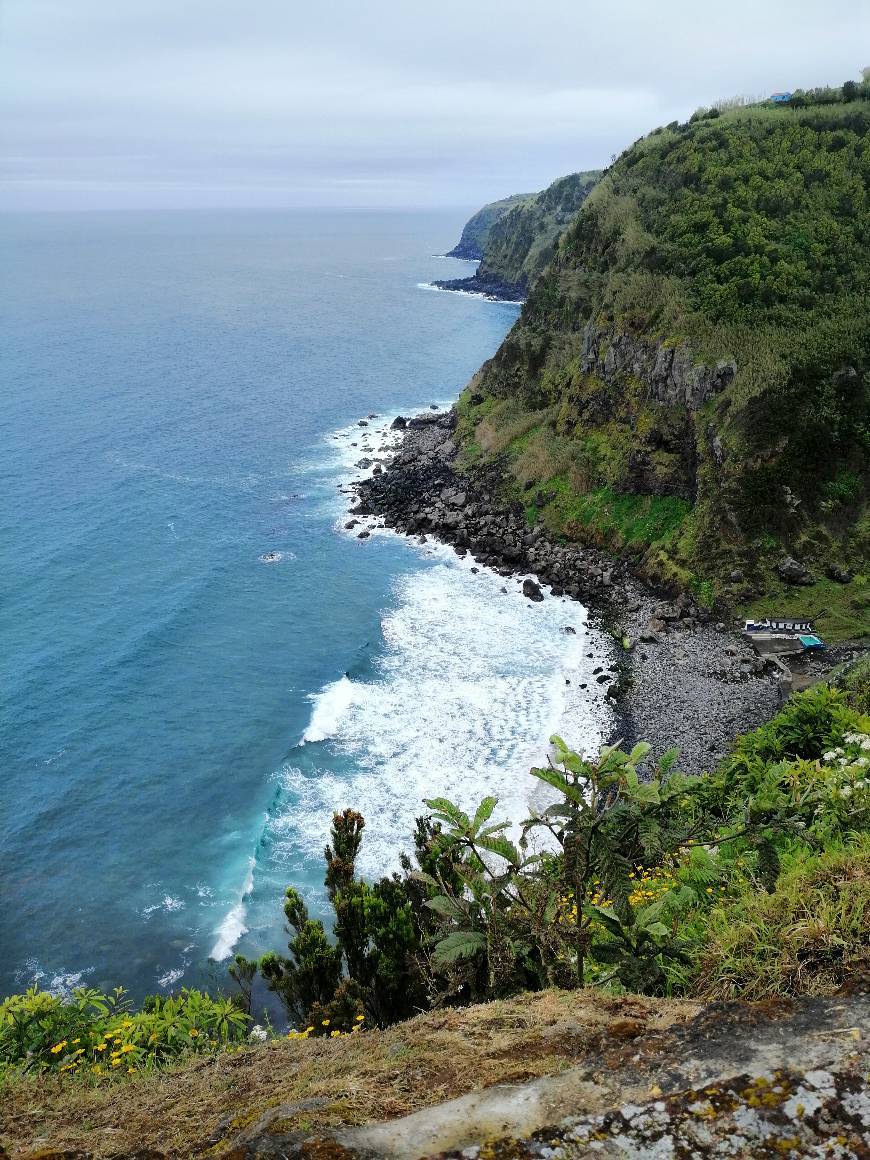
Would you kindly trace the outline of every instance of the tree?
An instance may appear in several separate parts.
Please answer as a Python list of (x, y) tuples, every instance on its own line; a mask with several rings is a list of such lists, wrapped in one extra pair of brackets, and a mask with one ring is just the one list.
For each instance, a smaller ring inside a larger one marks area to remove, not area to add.
[(284, 912), (292, 936), (288, 943), (289, 955), (285, 956), (270, 951), (259, 960), (260, 971), (269, 988), (278, 996), (289, 1016), (301, 1024), (307, 1020), (309, 1012), (315, 1004), (326, 1005), (333, 998), (340, 981), (342, 972), (341, 951), (330, 943), (321, 922), (310, 918), (305, 904), (296, 890), (289, 886), (285, 894)]
[(293, 888), (287, 889), (284, 910), (293, 936), (288, 945), (289, 957), (270, 953), (260, 960), (260, 971), (272, 991), (277, 994), (291, 1019), (316, 1027), (350, 1028), (363, 1011), (381, 1026), (408, 1017), (427, 1004), (422, 976), (415, 957), (419, 948), (418, 926), (414, 923), (412, 898), (399, 874), (370, 884), (357, 877), (356, 864), (366, 823), (360, 813), (348, 809), (333, 816), (329, 845), (325, 848), (327, 894), (335, 914), (335, 944), (331, 943), (321, 920), (311, 920), (301, 898)]

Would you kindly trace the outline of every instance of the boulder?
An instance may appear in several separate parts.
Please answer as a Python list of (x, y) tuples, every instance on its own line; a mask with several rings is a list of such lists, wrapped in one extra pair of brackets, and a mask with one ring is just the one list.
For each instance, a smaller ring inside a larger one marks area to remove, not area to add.
[(846, 569), (834, 564), (830, 564), (826, 570), (826, 575), (831, 579), (842, 584), (849, 584), (852, 579), (852, 574)]
[(522, 588), (522, 594), (530, 600), (536, 602), (540, 602), (544, 600), (544, 594), (539, 584), (532, 579), (528, 578), (523, 581)]
[(814, 583), (814, 578), (807, 568), (792, 557), (786, 555), (777, 566), (777, 571), (781, 579), (788, 583), (798, 585), (809, 585)]
[(667, 603), (657, 606), (654, 610), (653, 616), (661, 621), (670, 621), (679, 619), (682, 611), (681, 606), (675, 602), (673, 603)]
[(404, 430), (407, 426), (407, 419), (403, 416), (399, 415), (391, 422), (391, 429), (396, 430)]

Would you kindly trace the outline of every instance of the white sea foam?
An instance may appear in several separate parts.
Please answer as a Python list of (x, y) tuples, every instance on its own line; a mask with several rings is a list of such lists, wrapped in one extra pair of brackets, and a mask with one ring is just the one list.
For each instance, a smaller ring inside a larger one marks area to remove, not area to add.
[(370, 876), (395, 868), (400, 850), (409, 846), (415, 817), (425, 810), (422, 799), (443, 794), (468, 809), (490, 791), (500, 798), (499, 816), (518, 822), (541, 797), (527, 769), (545, 759), (550, 734), (559, 730), (578, 748), (596, 749), (611, 718), (601, 689), (591, 672), (609, 650), (604, 636), (588, 626), (585, 609), (575, 602), (551, 598), (534, 605), (520, 595), (518, 578), (506, 580), (487, 570), (472, 574), (471, 564), (439, 546), (440, 560), (427, 570), (401, 577), (396, 584), (396, 605), (381, 621), (385, 647), (372, 680), (354, 681), (346, 677), (328, 686), (316, 698), (305, 742), (324, 741), (330, 748), (329, 766), (305, 772), (290, 761), (281, 775), (292, 802), (269, 826), (276, 859), (286, 865), (320, 857), (333, 811), (349, 807), (361, 810), (368, 822), (359, 869)]
[(314, 694), (309, 698), (314, 706), (310, 722), (301, 739), (302, 743), (322, 741), (334, 735), (342, 719), (349, 709), (355, 697), (357, 686), (346, 676), (337, 681), (328, 685), (318, 694)]
[(162, 974), (158, 975), (157, 980), (158, 985), (162, 988), (169, 988), (183, 977), (189, 962), (186, 962), (183, 966), (171, 969)]
[(246, 875), (239, 892), (238, 898), (214, 933), (216, 938), (209, 957), (220, 962), (232, 954), (239, 939), (249, 931), (246, 924), (247, 908), (247, 900), (253, 888), (256, 858), (250, 857)]
[(172, 912), (184, 909), (185, 903), (182, 899), (174, 897), (166, 892), (158, 902), (141, 908), (140, 914), (143, 918), (147, 918), (153, 913), (160, 910), (167, 912)]
[(417, 284), (417, 288), (441, 293), (447, 293), (481, 299), (492, 302), (500, 302), (505, 304), (523, 306), (525, 300), (511, 300), (502, 298), (498, 296), (479, 291), (461, 290), (443, 286), (438, 286), (433, 283), (421, 282)]
[(48, 971), (34, 957), (25, 961), (20, 969), (15, 972), (16, 979), (22, 987), (37, 984), (41, 990), (60, 997), (69, 996), (74, 989), (83, 985), (85, 977), (94, 973), (95, 968), (91, 966), (77, 971)]

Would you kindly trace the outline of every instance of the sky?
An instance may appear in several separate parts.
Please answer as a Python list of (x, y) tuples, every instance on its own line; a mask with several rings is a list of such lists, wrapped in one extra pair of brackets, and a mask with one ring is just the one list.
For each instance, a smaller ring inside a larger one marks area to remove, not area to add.
[(870, 63), (870, 0), (690, 0), (306, 0), (0, 0), (0, 210), (256, 206), (471, 207), (507, 194), (538, 189), (564, 173), (601, 166), (650, 129), (725, 97), (844, 82)]

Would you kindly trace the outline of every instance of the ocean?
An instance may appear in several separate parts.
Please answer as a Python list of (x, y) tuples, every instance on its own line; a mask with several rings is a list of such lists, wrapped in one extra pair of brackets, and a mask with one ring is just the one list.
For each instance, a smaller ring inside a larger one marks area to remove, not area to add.
[(553, 599), (531, 605), (510, 582), (435, 544), (419, 545), (382, 530), (362, 541), (348, 530), (346, 485), (365, 446), (382, 439), (392, 417), (450, 403), (515, 321), (517, 306), (421, 289), (434, 278), (462, 276), (469, 264), (435, 256), (455, 244), (463, 213), (239, 212), (6, 215), (2, 217), (0, 472), (0, 996), (35, 981), (47, 988), (126, 986), (134, 998), (187, 985), (225, 984), (228, 956), (283, 946), (281, 898), (291, 883), (324, 918), (323, 851), (333, 810), (352, 805), (367, 818), (360, 869), (370, 877), (395, 868), (427, 796), (446, 795), (468, 806), (493, 791), (503, 817), (524, 817), (535, 784), (525, 771), (545, 756), (549, 734), (559, 728), (578, 746), (592, 748), (607, 726), (607, 712), (591, 671), (608, 649), (579, 604)]

